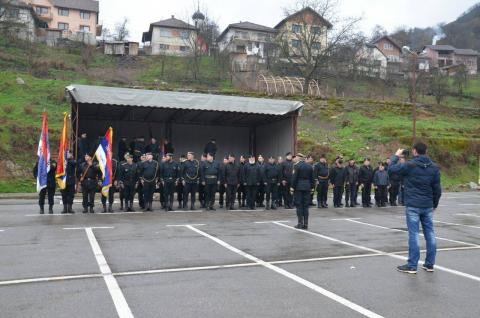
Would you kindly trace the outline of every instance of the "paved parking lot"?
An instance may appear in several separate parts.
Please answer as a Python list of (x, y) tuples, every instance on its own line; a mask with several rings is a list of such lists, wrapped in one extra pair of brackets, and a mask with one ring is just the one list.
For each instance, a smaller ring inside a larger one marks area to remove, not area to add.
[(28, 202), (8, 202), (0, 205), (0, 317), (363, 317), (480, 317), (480, 197), (480, 193), (446, 193), (435, 215), (438, 249), (436, 273), (419, 271), (417, 275), (401, 274), (394, 269), (404, 263), (407, 255), (407, 238), (403, 207), (377, 208), (312, 209), (309, 232), (293, 228), (296, 218), (294, 210), (212, 212), (83, 214), (67, 215), (37, 215), (37, 206)]

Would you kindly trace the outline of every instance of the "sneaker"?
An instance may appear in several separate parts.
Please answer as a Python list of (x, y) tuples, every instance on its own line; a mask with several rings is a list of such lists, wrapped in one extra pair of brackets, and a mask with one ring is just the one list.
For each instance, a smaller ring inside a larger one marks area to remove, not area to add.
[(422, 269), (423, 269), (428, 272), (434, 272), (434, 267), (433, 265), (429, 265), (424, 264), (422, 265)]
[(397, 269), (400, 272), (411, 274), (416, 274), (417, 272), (418, 271), (414, 268), (412, 268), (407, 265), (400, 265), (402, 266), (398, 266)]

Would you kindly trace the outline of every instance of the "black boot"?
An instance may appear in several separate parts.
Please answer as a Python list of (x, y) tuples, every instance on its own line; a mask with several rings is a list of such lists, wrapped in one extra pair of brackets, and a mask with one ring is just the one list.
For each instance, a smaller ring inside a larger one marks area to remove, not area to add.
[(196, 210), (195, 205), (194, 203), (191, 203), (190, 210), (193, 210), (191, 211)]
[(62, 210), (61, 214), (67, 214), (68, 212), (68, 208), (66, 204), (64, 204), (63, 207), (63, 212)]
[(182, 206), (183, 210), (186, 210), (187, 208), (187, 201), (185, 200), (183, 200), (183, 202)]
[(85, 205), (83, 208), (83, 213), (88, 213), (88, 209)]
[(304, 230), (308, 230), (308, 218), (305, 218), (304, 221), (303, 228)]
[(266, 201), (266, 210), (270, 210), (271, 206), (270, 208), (270, 202), (268, 201)]
[(107, 209), (106, 204), (102, 204), (103, 208), (102, 213), (106, 213), (107, 211)]
[(297, 215), (298, 223), (295, 227), (295, 228), (300, 229), (304, 229), (303, 218), (304, 217), (298, 216)]
[(40, 214), (44, 214), (44, 206), (40, 205), (39, 208), (40, 208), (39, 212)]
[(49, 214), (53, 214), (53, 205), (49, 205)]
[(274, 202), (272, 202), (271, 207), (272, 210), (276, 210), (277, 208), (276, 203)]
[[(120, 203), (120, 211), (123, 211), (124, 209), (124, 200), (121, 200)], [(128, 208), (128, 203), (126, 204), (127, 206), (127, 210)]]
[(90, 207), (89, 210), (90, 213), (94, 213), (94, 208), (92, 207)]

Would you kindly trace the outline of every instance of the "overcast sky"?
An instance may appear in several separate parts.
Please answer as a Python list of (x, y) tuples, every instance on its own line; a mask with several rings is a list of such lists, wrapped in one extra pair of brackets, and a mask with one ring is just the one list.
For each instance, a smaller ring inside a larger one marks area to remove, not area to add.
[[(390, 33), (398, 26), (420, 27), (435, 26), (439, 23), (453, 21), (463, 12), (479, 1), (476, 0), (360, 0), (338, 0), (339, 4), (338, 12), (343, 16), (360, 16), (364, 19), (360, 24), (361, 31), (370, 36), (373, 27), (377, 24), (384, 26)], [(125, 17), (129, 19), (130, 40), (141, 41), (141, 35), (143, 31), (147, 31), (150, 23), (169, 18), (173, 15), (186, 21), (196, 7), (197, 0), (100, 0), (100, 23), (113, 30), (116, 22), (120, 21)], [(221, 31), (230, 23), (235, 23), (241, 21), (248, 21), (272, 27), (284, 17), (283, 9), (291, 7), (295, 4), (297, 0), (200, 0), (200, 7), (208, 10), (208, 15), (218, 22)]]

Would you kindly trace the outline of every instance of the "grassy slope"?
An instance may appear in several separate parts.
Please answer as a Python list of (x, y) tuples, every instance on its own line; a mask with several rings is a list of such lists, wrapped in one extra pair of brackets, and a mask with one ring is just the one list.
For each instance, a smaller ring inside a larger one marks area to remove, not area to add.
[[(0, 192), (34, 192), (34, 182), (30, 177), (30, 171), (35, 159), (42, 109), (48, 110), (52, 149), (55, 154), (61, 127), (62, 113), (70, 108), (64, 97), (64, 87), (72, 82), (111, 85), (134, 85), (170, 89), (185, 87), (200, 89), (212, 89), (232, 93), (237, 93), (221, 73), (212, 58), (203, 58), (201, 65), (201, 80), (192, 81), (187, 61), (177, 58), (167, 58), (164, 64), (161, 58), (140, 57), (126, 64), (117, 58), (107, 57), (95, 52), (87, 70), (82, 64), (78, 50), (62, 50), (39, 47), (29, 56), (28, 49), (5, 45), (0, 39), (0, 119), (0, 160), (8, 159), (17, 163), (24, 176), (13, 178), (0, 174)], [(299, 146), (303, 151), (318, 154), (328, 152), (331, 158), (339, 153), (359, 159), (369, 156), (376, 160), (383, 158), (398, 146), (409, 144), (411, 125), (407, 108), (396, 102), (377, 102), (357, 99), (345, 100), (330, 99), (330, 100), (306, 100), (306, 108), (300, 121)], [(478, 158), (474, 154), (480, 133), (480, 120), (459, 117), (455, 114), (420, 112), (418, 126), (418, 135), (434, 144), (432, 155), (441, 163), (444, 173), (443, 184), (450, 187), (478, 179)], [(446, 105), (475, 107), (475, 100), (449, 98)], [(480, 99), (480, 80), (470, 82), (466, 93)], [(354, 88), (368, 92), (371, 88), (370, 83), (357, 83)], [(38, 75), (38, 65), (47, 64), (47, 74)], [(25, 81), (25, 85), (16, 84), (16, 77), (20, 77)], [(399, 88), (395, 99), (405, 100)]]

